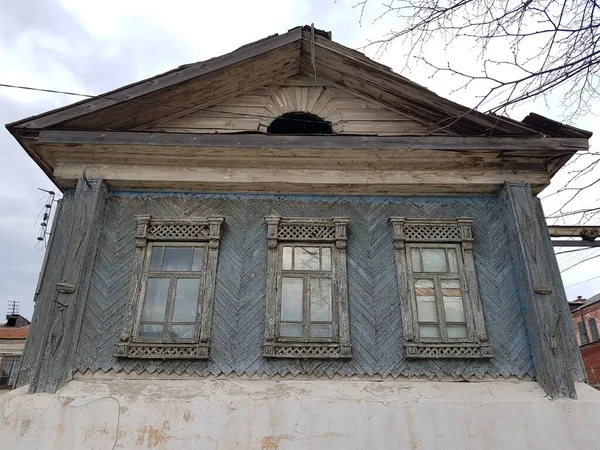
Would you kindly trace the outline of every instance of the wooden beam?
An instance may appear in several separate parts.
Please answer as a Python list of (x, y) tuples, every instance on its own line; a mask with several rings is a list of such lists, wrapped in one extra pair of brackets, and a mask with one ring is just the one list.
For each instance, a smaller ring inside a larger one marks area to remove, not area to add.
[(586, 247), (584, 248), (591, 247), (600, 247), (600, 240), (596, 241), (578, 240), (552, 240), (551, 242), (553, 247)]
[(551, 237), (581, 237), (585, 241), (592, 241), (600, 236), (600, 226), (549, 226), (548, 229)]
[(508, 232), (508, 242), (516, 273), (520, 274), (517, 284), (528, 331), (535, 368), (535, 378), (551, 398), (564, 397), (576, 398), (575, 381), (584, 380), (584, 375), (580, 354), (577, 345), (564, 289), (540, 202), (533, 195), (529, 185), (522, 183), (507, 183), (502, 192), (503, 210)]
[[(204, 186), (210, 190), (255, 192), (262, 191), (319, 193), (372, 192), (374, 185), (380, 193), (397, 194), (405, 193), (416, 194), (423, 192), (444, 192), (448, 193), (493, 192), (506, 181), (527, 181), (537, 185), (546, 185), (549, 181), (545, 172), (516, 173), (512, 171), (450, 170), (351, 170), (317, 169), (230, 168), (216, 167), (110, 164), (86, 164), (87, 177), (104, 179), (109, 185), (125, 188), (137, 188), (149, 186), (156, 188), (185, 190), (193, 186)], [(54, 173), (58, 184), (66, 188), (82, 175), (82, 165), (75, 163), (58, 163)]]
[(88, 144), (92, 144), (166, 146), (211, 147), (276, 148), (348, 149), (391, 149), (408, 150), (427, 149), (451, 151), (490, 150), (525, 156), (534, 156), (542, 152), (550, 152), (569, 155), (588, 148), (588, 140), (581, 138), (565, 138), (455, 137), (430, 136), (420, 137), (409, 136), (387, 137), (341, 136), (337, 135), (325, 136), (295, 136), (252, 134), (222, 135), (212, 134), (177, 133), (121, 132), (75, 131), (41, 130), (38, 139), (38, 143)]

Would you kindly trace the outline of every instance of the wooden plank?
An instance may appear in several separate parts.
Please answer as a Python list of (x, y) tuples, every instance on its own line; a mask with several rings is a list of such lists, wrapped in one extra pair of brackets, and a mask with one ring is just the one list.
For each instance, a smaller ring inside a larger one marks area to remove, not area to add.
[(343, 120), (338, 122), (342, 127), (343, 133), (352, 134), (359, 134), (366, 135), (373, 134), (404, 135), (411, 134), (422, 135), (436, 129), (432, 126), (428, 128), (415, 121), (404, 121), (392, 120), (388, 121), (370, 120), (357, 120), (349, 121)]
[(279, 79), (288, 77), (298, 71), (297, 62), (298, 44), (289, 44), (291, 46), (277, 50), (282, 54), (267, 56), (256, 61), (245, 62), (229, 66), (210, 76), (200, 77), (177, 86), (160, 91), (142, 100), (155, 104), (143, 107), (134, 102), (128, 102), (106, 110), (91, 117), (78, 119), (61, 124), (61, 128), (83, 128), (87, 129), (104, 128), (126, 130), (159, 122), (188, 114), (193, 110), (205, 108), (250, 91)]
[(487, 137), (457, 137), (453, 136), (437, 137), (428, 136), (420, 137), (373, 137), (351, 136), (302, 136), (266, 135), (212, 136), (208, 135), (168, 134), (137, 132), (117, 132), (42, 130), (39, 134), (38, 143), (87, 144), (100, 143), (114, 145), (179, 146), (200, 147), (228, 147), (263, 148), (267, 149), (280, 148), (345, 149), (425, 149), (463, 152), (468, 151), (494, 150), (506, 154), (510, 153), (528, 156), (536, 156), (535, 152), (554, 153), (554, 158), (560, 154), (569, 155), (589, 148), (588, 140), (581, 138), (541, 138)]
[(600, 226), (549, 226), (548, 229), (551, 237), (579, 237), (591, 239), (595, 239), (596, 237), (600, 236)]
[[(197, 167), (150, 165), (87, 164), (87, 176), (104, 179), (111, 186), (134, 189), (147, 187), (185, 190), (192, 186), (210, 186), (210, 190), (229, 191), (241, 190), (247, 192), (264, 190), (282, 192), (304, 192), (308, 193), (333, 191), (339, 192), (368, 190), (377, 185), (377, 192), (394, 193), (419, 193), (426, 190), (430, 192), (494, 192), (506, 181), (525, 181), (537, 186), (544, 186), (550, 183), (545, 172), (516, 173), (508, 171), (455, 170), (358, 170), (249, 168)], [(68, 187), (81, 174), (81, 165), (72, 163), (60, 163), (55, 170), (55, 177), (59, 186)]]
[(54, 392), (71, 378), (78, 341), (81, 330), (81, 325), (89, 290), (93, 263), (98, 246), (107, 196), (106, 188), (102, 181), (93, 180), (88, 183), (80, 178), (69, 209), (70, 217), (61, 216), (61, 222), (57, 223), (58, 227), (68, 230), (68, 234), (61, 234), (64, 240), (58, 241), (52, 250), (61, 256), (57, 265), (59, 269), (55, 275), (47, 274), (52, 280), (57, 279), (62, 283), (73, 285), (74, 292), (61, 290), (56, 283), (42, 283), (40, 294), (40, 302), (44, 302), (45, 319), (43, 341), (39, 343), (36, 367), (31, 379), (30, 392)]
[[(150, 165), (89, 164), (86, 169), (89, 177), (108, 180), (140, 180), (187, 181), (237, 183), (261, 183), (265, 182), (331, 184), (369, 184), (373, 183), (390, 184), (495, 184), (507, 181), (520, 181), (526, 178), (536, 183), (544, 183), (549, 181), (545, 173), (516, 174), (511, 171), (501, 170), (486, 172), (479, 170), (414, 170), (351, 170), (295, 169), (245, 168), (193, 167)], [(80, 164), (66, 163), (58, 163), (54, 174), (59, 178), (79, 178), (82, 169)]]
[(400, 158), (396, 158), (397, 154), (390, 152), (374, 152), (370, 155), (358, 154), (358, 151), (338, 157), (334, 155), (321, 155), (305, 156), (291, 152), (272, 150), (269, 156), (262, 154), (258, 156), (251, 154), (254, 152), (227, 152), (221, 151), (217, 154), (204, 155), (192, 149), (187, 155), (180, 152), (174, 155), (167, 150), (163, 152), (147, 152), (143, 154), (132, 152), (100, 152), (96, 153), (83, 150), (66, 149), (68, 150), (53, 152), (59, 163), (96, 164), (136, 164), (143, 160), (145, 164), (154, 164), (167, 166), (190, 165), (202, 167), (251, 168), (312, 168), (317, 167), (325, 169), (391, 169), (417, 170), (421, 169), (436, 170), (480, 170), (484, 171), (505, 170), (513, 172), (531, 172), (546, 173), (546, 167), (543, 161), (526, 161), (500, 160), (489, 153), (486, 158), (480, 157), (444, 158), (443, 153), (427, 151), (425, 155), (421, 155), (422, 151), (411, 152), (412, 158), (405, 154)]
[(581, 378), (581, 374), (576, 370), (580, 357), (574, 338), (568, 306), (557, 263), (552, 248), (543, 213), (528, 184), (521, 183), (507, 183), (502, 192), (505, 218), (509, 233), (513, 264), (522, 275), (519, 286), (535, 367), (535, 377), (551, 398), (564, 397), (576, 398), (574, 381)]
[(107, 96), (130, 100), (144, 96), (148, 94), (186, 81), (218, 71), (230, 65), (251, 59), (262, 54), (290, 44), (301, 38), (301, 28), (295, 28), (285, 34), (258, 41), (244, 46), (228, 54), (195, 64), (132, 84), (104, 94), (97, 99), (87, 100), (13, 123), (10, 127), (17, 127), (35, 129), (47, 127), (121, 103), (123, 100), (113, 100), (101, 97)]
[(553, 247), (596, 247), (600, 247), (600, 240), (593, 241), (581, 240), (552, 240), (551, 242)]
[[(184, 129), (220, 129), (257, 130), (260, 119), (252, 117), (240, 117), (223, 115), (222, 117), (211, 117), (207, 115), (202, 117), (194, 116), (189, 116), (176, 119), (153, 127), (153, 129), (186, 128)], [(197, 132), (202, 134), (202, 131)]]
[[(378, 64), (361, 54), (322, 37), (317, 36), (315, 53), (318, 73), (325, 78), (383, 101), (393, 107), (398, 105), (398, 99), (413, 108), (407, 108), (406, 113), (437, 123), (454, 117), (461, 118), (460, 122), (452, 126), (474, 134), (495, 129), (497, 134), (522, 135), (535, 135), (536, 133), (524, 125), (498, 117), (492, 117), (457, 104), (441, 97), (421, 86), (396, 74), (384, 66)], [(302, 56), (301, 68), (303, 73), (309, 74), (311, 70), (307, 55), (310, 53), (306, 52)], [(305, 32), (303, 43), (308, 40)], [(387, 95), (389, 102), (384, 99)]]

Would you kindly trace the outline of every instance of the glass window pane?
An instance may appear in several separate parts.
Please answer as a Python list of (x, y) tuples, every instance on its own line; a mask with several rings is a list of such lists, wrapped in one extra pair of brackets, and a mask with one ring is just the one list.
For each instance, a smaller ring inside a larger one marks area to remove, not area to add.
[(192, 253), (192, 247), (165, 247), (164, 251), (164, 255), (163, 264), (162, 270), (167, 271), (189, 271)]
[(192, 265), (192, 271), (200, 271), (202, 268), (204, 256), (204, 248), (202, 247), (195, 247), (194, 249)]
[(161, 246), (159, 247), (153, 247), (152, 250), (150, 265), (150, 270), (161, 270), (162, 261), (163, 253), (163, 247)]
[(166, 304), (170, 281), (170, 278), (148, 278), (146, 286), (145, 298), (142, 313), (142, 321), (164, 321), (165, 317)]
[(286, 246), (285, 245), (282, 249), (282, 270), (292, 270), (292, 247)]
[(282, 285), (281, 310), (281, 321), (294, 321), (301, 322), (303, 319), (303, 278), (282, 278)]
[(9, 384), (13, 368), (14, 358), (10, 357), (5, 357), (1, 363), (2, 367), (0, 373), (0, 385), (7, 385)]
[(21, 362), (21, 358), (19, 357), (14, 357), (13, 365), (12, 369), (12, 373), (9, 379), (8, 384), (12, 386), (15, 384), (19, 373)]
[(414, 281), (417, 306), (418, 322), (438, 322), (438, 317), (435, 299), (434, 283), (433, 280), (425, 279), (418, 279)]
[(177, 339), (190, 339), (194, 338), (195, 325), (172, 325), (170, 332), (170, 338)]
[(332, 321), (331, 279), (317, 278), (312, 278), (310, 281), (310, 321)]
[(412, 248), (411, 250), (411, 254), (413, 267), (413, 271), (416, 272), (420, 272), (422, 271), (420, 258), (419, 249), (417, 248)]
[(139, 336), (145, 338), (162, 338), (163, 328), (163, 324), (141, 324), (139, 330)]
[(449, 268), (449, 272), (456, 273), (457, 273), (458, 269), (457, 268), (457, 262), (456, 253), (455, 249), (447, 249)]
[(423, 263), (423, 272), (447, 272), (446, 263), (445, 249), (429, 248), (421, 248), (421, 251)]
[(333, 334), (332, 324), (311, 324), (310, 327), (310, 337), (316, 337), (331, 338)]
[(457, 280), (441, 280), (441, 286), (446, 322), (465, 322), (464, 308), (460, 286), (460, 282)]
[(302, 324), (296, 324), (282, 323), (280, 329), (280, 335), (284, 337), (302, 337)]
[(440, 337), (440, 333), (438, 325), (419, 325), (419, 329), (420, 337), (423, 338), (438, 338)]
[(322, 253), (321, 258), (322, 256), (322, 261), (321, 270), (324, 271), (331, 271), (331, 249), (328, 247), (323, 247), (321, 250)]
[(319, 247), (294, 247), (294, 270), (319, 270)]
[(197, 313), (200, 284), (200, 279), (195, 278), (189, 279), (181, 278), (177, 280), (173, 313), (173, 322), (195, 322)]
[(467, 338), (467, 329), (466, 325), (449, 325), (448, 324), (447, 329), (448, 338)]

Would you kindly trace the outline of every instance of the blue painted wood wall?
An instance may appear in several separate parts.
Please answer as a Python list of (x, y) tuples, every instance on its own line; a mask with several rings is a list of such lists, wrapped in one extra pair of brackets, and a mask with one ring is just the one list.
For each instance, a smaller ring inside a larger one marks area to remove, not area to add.
[[(76, 358), (76, 371), (93, 371), (189, 373), (202, 376), (226, 374), (264, 375), (310, 374), (321, 376), (343, 375), (420, 376), (431, 377), (447, 375), (457, 378), (533, 376), (533, 363), (523, 316), (523, 305), (516, 288), (518, 273), (514, 270), (507, 242), (515, 238), (508, 235), (499, 199), (495, 196), (459, 197), (373, 197), (150, 193), (118, 192), (112, 194), (108, 202), (99, 251), (95, 259), (90, 294), (84, 315), (82, 331)], [(140, 214), (174, 217), (217, 215), (225, 217), (219, 259), (212, 328), (211, 357), (208, 361), (182, 361), (119, 360), (113, 356), (127, 306), (134, 251), (135, 216)], [(347, 248), (350, 320), (353, 359), (347, 361), (329, 360), (267, 360), (262, 355), (265, 315), (266, 269), (266, 225), (263, 218), (270, 214), (298, 217), (349, 217)], [(494, 357), (488, 360), (407, 360), (404, 356), (400, 306), (398, 297), (391, 225), (387, 222), (390, 216), (419, 217), (474, 217), (475, 260), (484, 315)]]

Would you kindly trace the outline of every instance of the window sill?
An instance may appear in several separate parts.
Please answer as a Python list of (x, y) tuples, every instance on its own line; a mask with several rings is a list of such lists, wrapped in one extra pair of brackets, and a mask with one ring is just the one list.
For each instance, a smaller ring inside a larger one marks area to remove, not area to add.
[(426, 358), (424, 359), (441, 358), (459, 359), (466, 358), (492, 358), (491, 346), (486, 343), (406, 343), (406, 358)]
[(343, 346), (337, 343), (325, 343), (321, 344), (309, 343), (280, 343), (266, 343), (264, 349), (264, 356), (270, 358), (296, 358), (309, 359), (313, 358), (322, 359), (333, 359), (352, 358), (351, 350), (351, 346)]
[(121, 358), (150, 359), (207, 359), (209, 356), (209, 348), (208, 344), (179, 344), (157, 343), (143, 343), (121, 342), (117, 344), (115, 356)]

